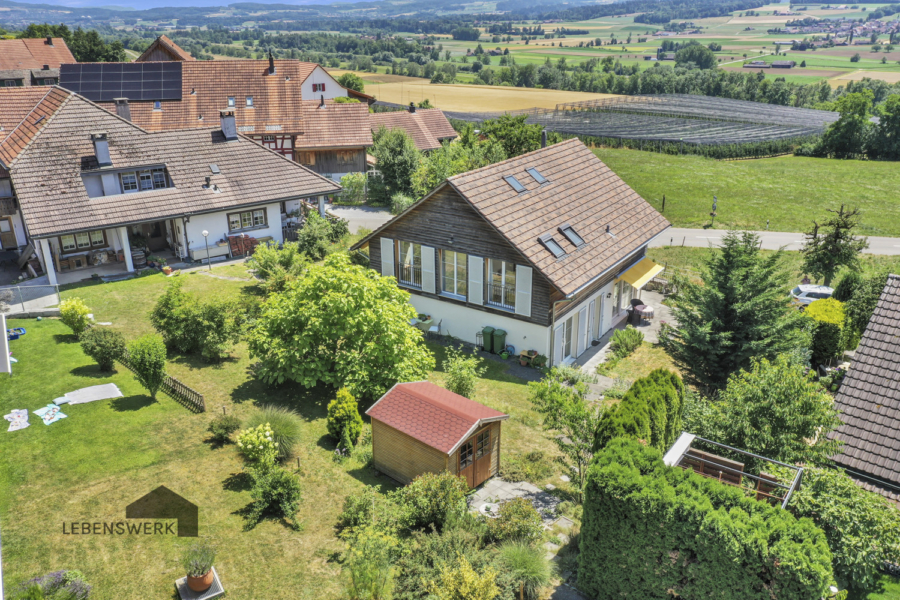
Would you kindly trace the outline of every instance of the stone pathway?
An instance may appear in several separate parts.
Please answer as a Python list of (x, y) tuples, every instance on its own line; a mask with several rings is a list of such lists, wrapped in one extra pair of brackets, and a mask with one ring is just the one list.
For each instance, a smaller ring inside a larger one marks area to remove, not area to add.
[(557, 507), (561, 502), (559, 498), (527, 482), (510, 483), (498, 478), (493, 478), (487, 482), (474, 494), (469, 497), (469, 506), (471, 511), (488, 514), (484, 511), (495, 510), (498, 505), (515, 498), (524, 498), (531, 502), (534, 507), (541, 515), (545, 528), (551, 526), (557, 519)]

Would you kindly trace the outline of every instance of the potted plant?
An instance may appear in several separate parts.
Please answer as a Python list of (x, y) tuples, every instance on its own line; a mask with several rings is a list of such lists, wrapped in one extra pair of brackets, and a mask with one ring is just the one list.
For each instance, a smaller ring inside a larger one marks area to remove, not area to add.
[(185, 552), (182, 559), (182, 563), (186, 571), (188, 587), (195, 592), (204, 592), (210, 588), (214, 580), (214, 574), (212, 568), (216, 553), (215, 549), (207, 543), (200, 542), (193, 545)]

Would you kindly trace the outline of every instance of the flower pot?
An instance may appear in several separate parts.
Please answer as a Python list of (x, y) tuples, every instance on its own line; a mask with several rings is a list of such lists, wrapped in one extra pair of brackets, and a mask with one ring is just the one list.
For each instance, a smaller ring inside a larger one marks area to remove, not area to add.
[(520, 357), (520, 365), (524, 367), (524, 366), (528, 366), (528, 362), (526, 358), (524, 357)]
[(211, 568), (206, 574), (200, 577), (187, 576), (187, 584), (190, 589), (195, 592), (204, 592), (210, 588), (214, 581), (214, 574)]
[(171, 274), (173, 270), (172, 267), (168, 266), (164, 266), (162, 270), (167, 275)]

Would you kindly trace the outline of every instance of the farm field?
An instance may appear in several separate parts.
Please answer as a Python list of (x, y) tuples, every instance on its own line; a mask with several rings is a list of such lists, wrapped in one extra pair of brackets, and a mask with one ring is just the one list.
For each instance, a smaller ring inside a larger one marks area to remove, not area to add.
[(595, 150), (596, 155), (658, 210), (662, 208), (662, 196), (666, 196), (665, 216), (677, 227), (701, 228), (710, 226), (709, 214), (714, 194), (718, 197), (718, 214), (715, 221), (716, 228), (730, 228), (764, 230), (768, 219), (770, 229), (776, 231), (803, 231), (809, 227), (811, 219), (824, 215), (825, 208), (837, 207), (843, 202), (862, 210), (860, 233), (881, 236), (900, 236), (900, 204), (886, 200), (895, 197), (900, 181), (900, 169), (896, 162), (846, 161), (788, 156), (764, 159), (726, 162), (694, 156), (675, 156), (641, 151), (601, 148)]

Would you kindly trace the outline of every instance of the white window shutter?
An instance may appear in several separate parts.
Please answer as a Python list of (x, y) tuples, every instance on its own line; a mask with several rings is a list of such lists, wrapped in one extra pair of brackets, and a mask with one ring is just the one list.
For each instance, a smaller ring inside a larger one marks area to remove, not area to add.
[(421, 248), (422, 272), (422, 291), (429, 293), (435, 293), (436, 289), (435, 280), (435, 248), (422, 245)]
[(389, 238), (380, 237), (381, 249), (381, 274), (384, 276), (394, 276), (394, 240)]
[(578, 313), (577, 339), (576, 356), (580, 356), (586, 348), (586, 329), (588, 318), (587, 307), (582, 307)]
[(516, 314), (528, 317), (531, 317), (532, 293), (532, 269), (526, 266), (516, 265), (516, 271), (515, 310)]
[(484, 260), (480, 257), (468, 255), (468, 300), (470, 303), (480, 305), (484, 304)]
[(557, 366), (561, 365), (563, 358), (563, 335), (564, 325), (559, 325), (554, 332), (554, 349), (552, 358), (553, 362), (552, 366)]

